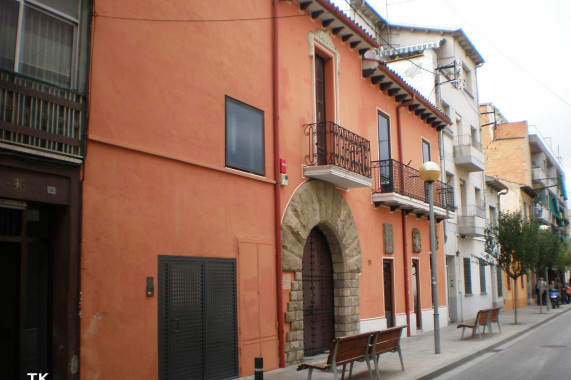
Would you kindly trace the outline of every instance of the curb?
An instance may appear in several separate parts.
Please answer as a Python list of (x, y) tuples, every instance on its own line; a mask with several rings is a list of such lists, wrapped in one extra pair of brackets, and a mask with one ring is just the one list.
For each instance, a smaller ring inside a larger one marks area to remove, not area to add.
[(541, 325), (570, 311), (571, 309), (567, 309), (551, 316), (546, 319), (535, 324), (519, 332), (489, 346), (479, 350), (462, 358), (458, 359), (439, 368), (431, 371), (416, 378), (418, 380), (427, 380), (443, 374), (452, 370), (484, 354), (489, 352), (498, 347), (527, 333), (532, 331)]

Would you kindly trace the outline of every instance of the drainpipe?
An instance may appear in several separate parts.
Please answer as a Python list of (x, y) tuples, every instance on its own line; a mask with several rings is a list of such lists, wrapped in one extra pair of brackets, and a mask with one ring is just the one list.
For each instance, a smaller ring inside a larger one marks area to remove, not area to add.
[[(403, 210), (401, 211), (402, 233), (404, 266), (404, 272), (405, 280), (404, 284), (405, 298), (405, 304), (407, 328), (407, 336), (411, 337), (410, 316), (410, 301), (409, 296), (410, 292), (409, 277), (410, 277), (409, 270), (409, 264), (408, 249), (406, 235), (406, 216)], [(400, 112), (401, 108), (412, 104), (415, 100), (415, 95), (412, 93), (412, 99), (407, 102), (399, 104), (396, 111), (397, 129), (397, 134), (399, 149), (399, 162), (403, 163), (403, 157), (402, 132)]]
[(278, 71), (278, 0), (273, 0), (272, 11), (272, 74), (273, 96), (273, 122), (274, 144), (274, 172), (276, 184), (275, 185), (275, 227), (276, 261), (276, 277), (277, 299), (278, 333), (279, 367), (285, 368), (284, 335), (284, 317), (282, 287), (282, 271), (281, 224), (280, 169), (279, 130), (279, 102), (278, 96), (279, 92)]

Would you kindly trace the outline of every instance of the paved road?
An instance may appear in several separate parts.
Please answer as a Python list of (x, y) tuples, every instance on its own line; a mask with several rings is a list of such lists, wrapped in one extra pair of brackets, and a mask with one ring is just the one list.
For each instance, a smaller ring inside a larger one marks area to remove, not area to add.
[(484, 379), (488, 380), (509, 378), (521, 380), (532, 379), (571, 379), (571, 313), (566, 313), (543, 325), (529, 334), (497, 348), (483, 356), (437, 378), (441, 380), (457, 379), (468, 380)]

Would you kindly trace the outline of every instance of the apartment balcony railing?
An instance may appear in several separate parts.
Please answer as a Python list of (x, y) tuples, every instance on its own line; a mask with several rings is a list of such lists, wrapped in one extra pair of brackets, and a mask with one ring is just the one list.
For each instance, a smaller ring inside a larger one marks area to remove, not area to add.
[(483, 171), (485, 167), (485, 159), (482, 147), (481, 142), (477, 140), (471, 135), (460, 135), (455, 137), (454, 156), (454, 161), (456, 165), (461, 167), (470, 172)]
[(551, 185), (551, 181), (545, 170), (542, 169), (544, 168), (535, 167), (537, 168), (532, 168), (532, 180), (537, 183), (543, 186), (547, 186)]
[(459, 235), (464, 236), (484, 236), (486, 224), (486, 212), (484, 206), (476, 205), (466, 205), (462, 210), (461, 215), (458, 216), (457, 227)]
[(548, 207), (543, 206), (542, 204), (536, 203), (535, 206), (534, 211), (534, 215), (542, 224), (546, 225), (550, 225), (552, 222), (553, 216)]
[(305, 125), (305, 135), (308, 136), (309, 152), (306, 156), (307, 166), (304, 167), (304, 176), (329, 182), (338, 186), (346, 188), (371, 186), (371, 162), (370, 141), (330, 121)]
[(61, 88), (14, 73), (0, 69), (0, 146), (7, 149), (17, 150), (31, 154), (47, 156), (54, 158), (80, 162), (84, 155), (84, 144), (83, 139), (85, 132), (85, 97), (71, 90)]
[[(419, 175), (419, 171), (396, 160), (390, 159), (391, 160), (372, 161), (373, 179), (372, 200), (377, 205), (384, 205), (388, 206), (392, 209), (403, 209), (418, 215), (423, 215), (428, 213), (429, 209), (427, 192), (425, 188), (425, 184), (421, 179)], [(448, 211), (454, 211), (454, 207), (453, 188), (440, 181), (437, 181), (432, 184), (433, 188), (434, 210), (436, 219), (441, 220), (448, 217)]]

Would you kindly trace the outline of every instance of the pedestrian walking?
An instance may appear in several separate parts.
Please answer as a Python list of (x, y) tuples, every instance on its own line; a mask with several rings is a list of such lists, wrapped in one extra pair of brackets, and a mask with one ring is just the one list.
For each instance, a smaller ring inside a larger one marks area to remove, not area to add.
[(541, 310), (541, 306), (546, 305), (547, 297), (545, 293), (546, 293), (547, 289), (547, 284), (543, 278), (544, 277), (540, 277), (538, 281), (536, 286), (538, 293), (538, 298), (540, 306), (540, 312)]
[(559, 300), (560, 296), (559, 288), (558, 284), (553, 281), (552, 280), (550, 287), (549, 292), (550, 290), (550, 296), (552, 303), (553, 308), (560, 308), (560, 304)]

